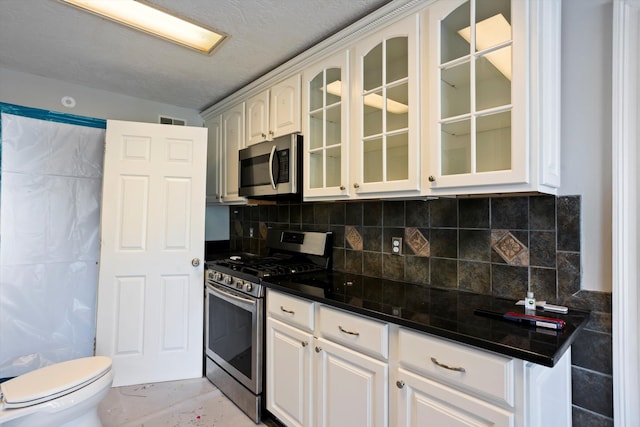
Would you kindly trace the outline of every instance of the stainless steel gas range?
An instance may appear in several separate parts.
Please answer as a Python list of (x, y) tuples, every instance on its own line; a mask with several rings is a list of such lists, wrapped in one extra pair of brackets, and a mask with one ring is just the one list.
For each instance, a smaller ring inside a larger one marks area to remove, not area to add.
[(264, 348), (264, 279), (312, 271), (330, 270), (331, 266), (332, 234), (328, 232), (289, 231), (269, 229), (267, 236), (268, 256), (242, 254), (207, 262), (205, 309), (205, 368), (207, 378), (258, 424), (261, 418), (264, 402), (263, 392), (264, 366), (263, 352)]

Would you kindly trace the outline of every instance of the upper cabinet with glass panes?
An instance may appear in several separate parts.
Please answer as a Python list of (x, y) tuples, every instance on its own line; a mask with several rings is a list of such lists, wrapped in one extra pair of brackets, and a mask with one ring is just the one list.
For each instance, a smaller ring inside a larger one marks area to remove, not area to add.
[(356, 194), (366, 197), (379, 196), (391, 191), (396, 198), (400, 194), (419, 195), (420, 152), (418, 115), (419, 107), (419, 77), (418, 72), (419, 54), (417, 43), (419, 16), (414, 14), (374, 33), (355, 44), (355, 67), (353, 87), (354, 128), (351, 151), (351, 185)]
[(350, 51), (345, 50), (309, 66), (303, 73), (303, 130), (305, 141), (303, 157), (303, 193), (306, 200), (338, 199), (350, 197), (351, 190), (348, 173), (349, 161), (349, 94), (350, 80), (348, 64)]
[(422, 141), (429, 141), (429, 172), (423, 179), (426, 191), (433, 194), (464, 194), (494, 192), (537, 191), (554, 193), (559, 185), (559, 94), (560, 4), (556, 1), (534, 2), (522, 0), (440, 0), (425, 10), (427, 31), (423, 49), (428, 51), (427, 70), (423, 75), (428, 81), (423, 118), (426, 125)]
[(536, 192), (556, 194), (560, 183), (560, 94), (561, 0), (393, 0), (382, 8), (305, 52), (205, 112), (204, 119), (218, 115), (243, 102), (247, 103), (248, 131), (251, 135), (263, 135), (261, 124), (267, 122), (264, 115), (256, 114), (267, 104), (258, 97), (284, 79), (301, 75), (302, 104), (290, 103), (292, 115), (300, 114), (303, 139), (303, 200), (325, 200), (398, 197), (450, 196), (499, 193)]

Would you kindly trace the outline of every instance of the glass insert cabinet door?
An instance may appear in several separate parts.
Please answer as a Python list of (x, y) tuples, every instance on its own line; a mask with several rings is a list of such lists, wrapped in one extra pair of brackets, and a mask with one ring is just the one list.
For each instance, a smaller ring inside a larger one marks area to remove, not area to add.
[(347, 70), (348, 56), (348, 50), (319, 63), (306, 70), (304, 74), (307, 93), (306, 114), (307, 122), (304, 165), (305, 177), (305, 198), (328, 196), (337, 197), (348, 195), (347, 169), (348, 153), (348, 118), (349, 78)]
[(513, 183), (525, 179), (524, 150), (527, 144), (521, 121), (524, 116), (520, 110), (524, 101), (525, 85), (523, 78), (523, 53), (515, 50), (522, 49), (520, 28), (513, 28), (521, 13), (517, 1), (503, 0), (471, 0), (459, 3), (453, 8), (447, 3), (448, 10), (441, 10), (431, 14), (430, 37), (438, 30), (439, 47), (431, 50), (431, 75), (430, 94), (439, 94), (431, 99), (433, 133), (429, 137), (438, 144), (431, 151), (432, 169), (429, 177), (432, 187), (492, 184), (503, 182)]
[(419, 53), (415, 50), (417, 17), (410, 17), (366, 39), (356, 47), (358, 69), (357, 84), (359, 123), (359, 137), (355, 145), (357, 149), (353, 151), (356, 158), (353, 163), (358, 165), (353, 181), (353, 186), (358, 193), (383, 191), (418, 190), (418, 145), (415, 119), (417, 107), (418, 82), (416, 68)]

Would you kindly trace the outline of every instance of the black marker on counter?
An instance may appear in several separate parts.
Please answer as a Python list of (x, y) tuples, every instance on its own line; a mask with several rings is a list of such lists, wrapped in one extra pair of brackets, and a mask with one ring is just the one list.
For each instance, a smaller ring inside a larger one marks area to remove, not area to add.
[(527, 324), (533, 326), (559, 330), (564, 328), (565, 324), (564, 320), (555, 318), (539, 316), (530, 314), (513, 312), (512, 311), (503, 313), (499, 312), (481, 309), (475, 309), (474, 314), (495, 318), (502, 319), (514, 322)]

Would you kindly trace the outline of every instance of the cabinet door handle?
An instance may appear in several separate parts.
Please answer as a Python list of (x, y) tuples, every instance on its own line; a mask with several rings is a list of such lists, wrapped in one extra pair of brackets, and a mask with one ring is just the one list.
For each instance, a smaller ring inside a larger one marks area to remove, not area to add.
[(269, 133), (271, 136), (274, 136), (274, 131), (270, 130)]
[(453, 367), (442, 363), (438, 361), (435, 357), (431, 357), (431, 361), (438, 366), (448, 370), (459, 372), (466, 372), (466, 369), (463, 367)]
[(358, 187), (359, 189), (359, 184), (358, 183), (354, 183), (353, 186), (353, 187), (357, 189)]
[(436, 180), (435, 176), (431, 175), (428, 178), (429, 182), (435, 182)]
[(265, 133), (261, 133), (262, 138), (266, 138), (267, 135)]
[(342, 332), (350, 335), (359, 336), (359, 332), (355, 332), (346, 330), (340, 325), (338, 325), (339, 330)]
[(295, 314), (295, 311), (288, 310), (286, 309), (282, 306), (280, 307), (281, 311), (282, 311), (288, 314), (293, 314), (291, 315)]
[(395, 382), (397, 383), (396, 384), (397, 388), (401, 389), (404, 388), (405, 384), (405, 382), (401, 380), (399, 380)]
[(342, 191), (343, 191), (347, 188), (346, 187), (342, 185), (338, 188)]
[(318, 353), (320, 353), (322, 349), (320, 347), (316, 346), (315, 348), (315, 352)]
[(308, 342), (306, 341), (302, 341), (301, 343), (302, 347), (306, 347), (308, 344)]

